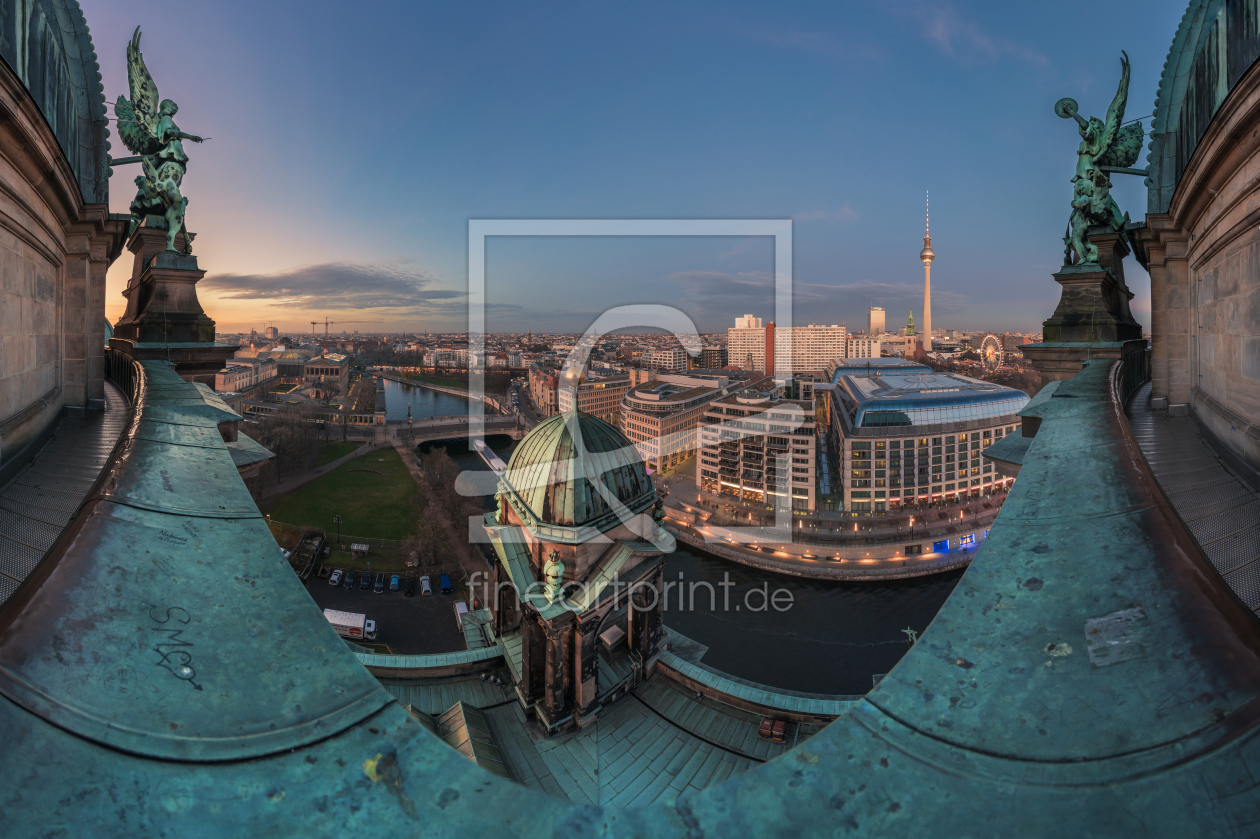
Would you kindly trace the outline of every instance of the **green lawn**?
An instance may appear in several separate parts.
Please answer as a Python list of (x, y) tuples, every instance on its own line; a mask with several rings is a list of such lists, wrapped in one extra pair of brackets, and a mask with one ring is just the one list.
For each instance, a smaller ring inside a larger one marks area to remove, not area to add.
[(316, 466), (323, 466), (353, 451), (363, 444), (360, 442), (346, 441), (348, 442), (336, 442), (325, 445), (320, 451), (317, 461)]
[(277, 521), (299, 526), (308, 525), (323, 529), (334, 540), (338, 529), (333, 520), (334, 514), (342, 517), (340, 532), (346, 535), (403, 540), (412, 534), (423, 506), (415, 481), (395, 450), (381, 449), (350, 460), (328, 473), (277, 499), (266, 512)]

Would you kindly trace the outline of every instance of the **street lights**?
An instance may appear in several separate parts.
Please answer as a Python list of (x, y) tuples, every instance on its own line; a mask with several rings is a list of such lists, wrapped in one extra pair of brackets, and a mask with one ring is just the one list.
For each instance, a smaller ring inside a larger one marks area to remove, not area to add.
[(333, 520), (337, 527), (337, 540), (339, 546), (340, 544), (340, 525), (342, 522), (342, 517), (339, 515), (334, 515)]

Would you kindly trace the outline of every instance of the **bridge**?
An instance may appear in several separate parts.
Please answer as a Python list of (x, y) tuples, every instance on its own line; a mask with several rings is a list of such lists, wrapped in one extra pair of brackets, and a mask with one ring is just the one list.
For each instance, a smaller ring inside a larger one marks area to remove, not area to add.
[[(412, 444), (416, 444), (453, 439), (468, 439), (470, 435), (470, 421), (467, 415), (455, 415), (413, 421), (409, 430), (405, 422), (390, 422), (389, 427), (393, 436)], [(519, 441), (529, 430), (513, 416), (485, 416), (482, 425), (484, 435), (505, 435)]]

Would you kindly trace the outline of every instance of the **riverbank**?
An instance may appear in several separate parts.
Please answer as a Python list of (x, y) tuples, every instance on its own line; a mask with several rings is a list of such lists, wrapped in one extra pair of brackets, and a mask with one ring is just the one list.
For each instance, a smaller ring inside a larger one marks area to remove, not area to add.
[(667, 528), (680, 542), (718, 558), (774, 573), (813, 579), (847, 582), (901, 580), (940, 574), (965, 568), (974, 556), (975, 548), (925, 555), (922, 559), (901, 557), (877, 559), (794, 555), (780, 549), (769, 555), (756, 548), (745, 548), (733, 543), (713, 541), (698, 531), (667, 518)]
[[(371, 369), (370, 374), (386, 380), (408, 385), (425, 388), (437, 392), (470, 400), (475, 397), (467, 389), (451, 386), (437, 384), (418, 379), (411, 378), (406, 375)], [(508, 414), (501, 401), (483, 393), (480, 400), (486, 405), (492, 408), (499, 414)]]

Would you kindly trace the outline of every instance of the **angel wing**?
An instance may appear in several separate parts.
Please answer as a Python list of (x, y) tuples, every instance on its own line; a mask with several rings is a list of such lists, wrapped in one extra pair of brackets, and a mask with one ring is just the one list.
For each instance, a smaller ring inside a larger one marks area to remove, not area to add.
[(131, 106), (138, 129), (151, 137), (155, 136), (160, 102), (157, 87), (145, 64), (139, 48), (140, 36), (140, 28), (138, 25), (127, 48), (128, 77), (131, 96)]
[(138, 124), (132, 104), (125, 96), (120, 95), (115, 106), (116, 125), (119, 135), (128, 149), (136, 155), (154, 155), (163, 147), (154, 137)]
[(1131, 167), (1137, 161), (1142, 149), (1145, 135), (1141, 123), (1134, 123), (1120, 127), (1109, 147), (1096, 160), (1096, 164), (1100, 166), (1123, 168)]
[(1130, 77), (1130, 66), (1126, 55), (1122, 50), (1122, 73), (1116, 94), (1108, 110), (1104, 130), (1099, 142), (1104, 155), (1115, 139), (1123, 121)]

